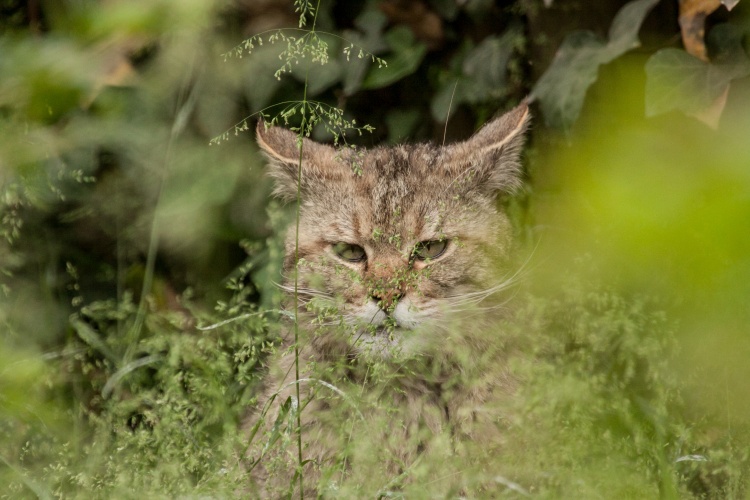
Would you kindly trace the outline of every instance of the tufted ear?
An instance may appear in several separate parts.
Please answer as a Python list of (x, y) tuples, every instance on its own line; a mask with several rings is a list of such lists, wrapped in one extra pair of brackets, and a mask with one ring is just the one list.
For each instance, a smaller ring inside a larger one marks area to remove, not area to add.
[(457, 182), (466, 182), (489, 195), (499, 191), (510, 192), (521, 186), (521, 179), (520, 153), (525, 141), (525, 133), (529, 126), (530, 118), (528, 104), (524, 101), (514, 109), (492, 120), (485, 125), (469, 139), (446, 147), (446, 167)]
[(334, 158), (336, 153), (333, 147), (318, 143), (306, 138), (300, 139), (296, 133), (282, 127), (268, 127), (262, 120), (257, 123), (256, 131), (257, 141), (269, 161), (269, 173), (275, 180), (275, 187), (274, 194), (287, 201), (296, 199), (299, 180), (301, 189), (305, 192), (317, 179), (322, 181), (332, 176), (331, 166), (335, 166)]

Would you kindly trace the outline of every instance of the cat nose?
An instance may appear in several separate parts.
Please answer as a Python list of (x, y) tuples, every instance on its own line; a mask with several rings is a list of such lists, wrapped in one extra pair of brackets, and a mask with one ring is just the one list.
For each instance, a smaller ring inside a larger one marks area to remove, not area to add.
[(376, 301), (381, 309), (386, 310), (391, 308), (395, 306), (398, 301), (403, 295), (400, 290), (395, 289), (391, 289), (381, 290), (376, 289), (376, 290), (371, 291), (371, 297)]

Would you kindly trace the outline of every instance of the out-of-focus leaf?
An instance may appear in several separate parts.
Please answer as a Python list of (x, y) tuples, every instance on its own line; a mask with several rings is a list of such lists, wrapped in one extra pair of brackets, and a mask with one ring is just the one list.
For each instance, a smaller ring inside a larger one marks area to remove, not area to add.
[(721, 24), (714, 27), (710, 32), (708, 36), (708, 42), (713, 54), (713, 63), (722, 66), (732, 79), (741, 77), (746, 75), (747, 70), (750, 66), (750, 62), (744, 48), (744, 42), (745, 34), (742, 30), (735, 26), (730, 24)]
[(413, 131), (423, 119), (418, 108), (408, 108), (406, 109), (394, 109), (386, 115), (386, 122), (388, 130), (388, 141), (392, 143), (400, 143), (410, 136)]
[(532, 99), (538, 99), (547, 124), (551, 126), (566, 129), (575, 121), (580, 113), (587, 90), (597, 77), (599, 66), (610, 62), (629, 50), (638, 46), (638, 32), (648, 12), (657, 4), (659, 0), (635, 0), (625, 5), (617, 14), (610, 28), (608, 43), (603, 41), (593, 33), (588, 31), (574, 32), (567, 36), (547, 71), (540, 78), (532, 92)]
[(659, 51), (650, 58), (646, 65), (647, 82), (646, 87), (646, 114), (651, 116), (673, 110), (680, 110), (688, 114), (693, 114), (707, 108), (726, 91), (727, 87), (732, 79), (743, 77), (750, 74), (750, 62), (742, 47), (742, 33), (732, 26), (721, 25), (714, 28), (710, 34), (709, 41), (716, 49), (715, 63), (705, 62), (681, 50), (675, 49), (664, 49)]
[(507, 33), (502, 37), (488, 37), (473, 50), (469, 54), (463, 64), (463, 71), (471, 86), (471, 91), (466, 95), (470, 100), (481, 101), (491, 98), (495, 94), (502, 94), (504, 90), (507, 68), (513, 47), (511, 38), (516, 33)]
[(625, 52), (639, 46), (638, 32), (646, 16), (660, 0), (637, 0), (628, 3), (619, 10), (614, 19), (609, 31), (609, 42), (606, 50), (608, 57), (608, 62)]
[(269, 104), (271, 99), (281, 83), (281, 82), (273, 76), (279, 65), (278, 52), (280, 50), (272, 45), (265, 45), (255, 49), (252, 57), (248, 59), (243, 77), (243, 81), (245, 88), (245, 94), (249, 100), (253, 110), (258, 110), (262, 109)]
[(471, 16), (476, 19), (480, 18), (487, 15), (490, 10), (492, 9), (495, 2), (494, 0), (467, 0), (464, 4), (464, 10)]
[(469, 52), (459, 53), (456, 57), (464, 58), (460, 65), (460, 74), (454, 74), (442, 84), (433, 97), (431, 104), (431, 112), (434, 119), (440, 122), (447, 120), (460, 104), (481, 102), (502, 97), (505, 93), (507, 84), (506, 80), (508, 64), (514, 48), (514, 42), (518, 34), (517, 30), (511, 29), (501, 37), (489, 36)]
[[(377, 10), (364, 10), (354, 22), (359, 31), (345, 31), (345, 39), (354, 45), (350, 56), (342, 68), (343, 74), (342, 79), (344, 94), (351, 95), (360, 89), (368, 69), (372, 65), (371, 59), (364, 54), (380, 54), (388, 48), (383, 35), (383, 30), (387, 23), (387, 19), (383, 13)], [(347, 59), (343, 54), (342, 58)]]
[(596, 81), (599, 66), (605, 62), (602, 57), (605, 46), (597, 36), (591, 32), (585, 31), (579, 31), (568, 35), (556, 55), (551, 65), (537, 83), (532, 93), (532, 99), (539, 99), (546, 123), (550, 126), (567, 129), (579, 115), (588, 88)]
[(383, 38), (383, 31), (387, 24), (387, 18), (381, 11), (372, 9), (363, 11), (355, 20), (355, 26), (364, 34), (363, 43), (363, 48), (372, 53), (377, 53), (387, 49), (388, 45)]
[(646, 89), (646, 115), (651, 116), (674, 109), (680, 109), (688, 113), (694, 112), (710, 104), (712, 100), (719, 96), (727, 82), (712, 78), (711, 65), (679, 49), (668, 48), (659, 51), (650, 58), (646, 65), (647, 82)]
[(436, 11), (440, 16), (449, 21), (452, 21), (458, 14), (459, 10), (458, 3), (454, 0), (432, 0), (430, 3), (431, 5)]
[(0, 41), (0, 105), (7, 105), (24, 113), (27, 118), (44, 123), (51, 122), (70, 110), (78, 107), (83, 99), (91, 90), (98, 77), (101, 64), (99, 54), (83, 53), (73, 44), (62, 41), (55, 43), (31, 40), (13, 44)]
[[(324, 65), (305, 59), (300, 62), (300, 64), (293, 67), (292, 73), (299, 81), (303, 82), (307, 81), (308, 95), (316, 95), (335, 84), (341, 80), (343, 71), (342, 64), (338, 59), (330, 58), (326, 64)], [(339, 47), (329, 48), (329, 53), (335, 53)]]
[(387, 42), (392, 51), (392, 55), (386, 55), (387, 66), (380, 68), (376, 66), (371, 67), (362, 84), (362, 89), (370, 89), (381, 88), (400, 80), (416, 71), (424, 57), (427, 50), (425, 44), (415, 40), (411, 30), (405, 27), (396, 27), (389, 31), (385, 36)]

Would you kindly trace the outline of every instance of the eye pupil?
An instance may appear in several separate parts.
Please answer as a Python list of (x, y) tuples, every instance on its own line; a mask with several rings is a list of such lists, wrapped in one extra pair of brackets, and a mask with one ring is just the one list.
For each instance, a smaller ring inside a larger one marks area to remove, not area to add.
[(446, 240), (431, 240), (427, 241), (424, 241), (417, 244), (414, 250), (414, 254), (417, 259), (421, 260), (434, 259), (442, 255), (447, 247), (448, 243)]
[(365, 260), (366, 256), (365, 250), (360, 246), (355, 244), (351, 244), (343, 242), (339, 242), (332, 246), (334, 251), (341, 259), (351, 262), (359, 262)]

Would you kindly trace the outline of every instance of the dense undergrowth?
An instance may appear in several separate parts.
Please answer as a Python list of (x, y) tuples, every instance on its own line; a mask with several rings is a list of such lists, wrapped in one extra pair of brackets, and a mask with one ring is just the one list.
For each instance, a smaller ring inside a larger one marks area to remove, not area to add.
[[(0, 27), (0, 468), (0, 498), (240, 497), (248, 495), (248, 434), (240, 429), (248, 409), (257, 407), (264, 361), (293, 315), (280, 309), (282, 234), (295, 212), (269, 201), (270, 186), (248, 129), (254, 112), (299, 126), (301, 100), (335, 111), (329, 130), (374, 125), (373, 134), (347, 133), (339, 143), (356, 147), (415, 139), (449, 140), (467, 135), (490, 116), (532, 92), (541, 102), (527, 159), (527, 189), (505, 204), (514, 219), (526, 277), (515, 291), (511, 316), (496, 325), (496, 335), (518, 347), (509, 364), (523, 383), (511, 406), (500, 453), (488, 453), (481, 440), (467, 445), (473, 461), (441, 461), (427, 454), (398, 478), (375, 475), (379, 443), (361, 431), (348, 453), (361, 461), (327, 484), (328, 495), (454, 497), (473, 487), (489, 495), (594, 498), (740, 498), (748, 495), (748, 314), (750, 152), (747, 147), (747, 10), (715, 11), (709, 18), (708, 60), (691, 60), (677, 45), (676, 7), (670, 2), (633, 1), (627, 30), (609, 30), (620, 4), (602, 1), (595, 7), (567, 1), (542, 2), (426, 1), (409, 10), (398, 2), (217, 2), (160, 0), (145, 2), (5, 2)], [(294, 5), (316, 18), (318, 51), (328, 48), (326, 60), (278, 60), (294, 30), (268, 44), (276, 28), (298, 25)], [(727, 88), (725, 106), (712, 108), (718, 131), (677, 112), (646, 119), (643, 110), (699, 112)], [(223, 61), (221, 54), (254, 33), (265, 33), (251, 54)], [(374, 415), (389, 408), (367, 400), (359, 409)], [(643, 48), (628, 53), (642, 23)], [(325, 140), (325, 126), (306, 131)], [(540, 78), (551, 62), (556, 78)], [(594, 30), (565, 39), (576, 27)], [(280, 438), (293, 440), (294, 424)], [(564, 123), (563, 133), (544, 124)]]
[[(118, 368), (115, 353), (132, 347), (107, 334), (120, 321), (128, 327), (136, 318), (136, 306), (126, 303), (116, 307), (111, 303), (95, 303), (85, 308), (75, 325), (81, 331), (55, 356), (8, 360), (4, 372), (5, 386), (35, 388), (7, 395), (2, 432), (5, 496), (79, 497), (206, 496), (221, 497), (242, 495), (251, 483), (243, 457), (248, 435), (237, 432), (242, 417), (256, 402), (253, 389), (258, 383), (259, 358), (263, 356), (266, 321), (252, 315), (205, 331), (185, 326), (185, 314), (151, 311), (132, 363)], [(684, 493), (701, 476), (692, 463), (703, 460), (681, 418), (677, 381), (668, 366), (674, 345), (673, 325), (648, 302), (570, 281), (567, 293), (543, 297), (521, 293), (515, 318), (496, 327), (503, 340), (523, 346), (511, 360), (513, 369), (525, 382), (513, 406), (502, 455), (483, 455), (481, 441), (471, 453), (480, 463), (448, 462), (427, 456), (403, 478), (402, 494), (412, 498), (456, 493), (456, 474), (464, 485), (487, 484), (488, 491), (525, 492), (552, 498), (572, 493), (595, 497), (603, 488), (618, 496), (657, 496), (660, 490)], [(372, 475), (373, 468), (355, 465), (330, 493), (368, 495), (386, 492), (396, 478)], [(354, 456), (373, 454), (382, 443), (363, 440), (352, 443)], [(726, 458), (727, 474), (740, 474), (740, 470)], [(360, 406), (369, 415), (377, 413), (371, 401)], [(720, 487), (736, 493), (734, 485), (722, 483)], [(364, 436), (374, 432), (371, 420)]]

